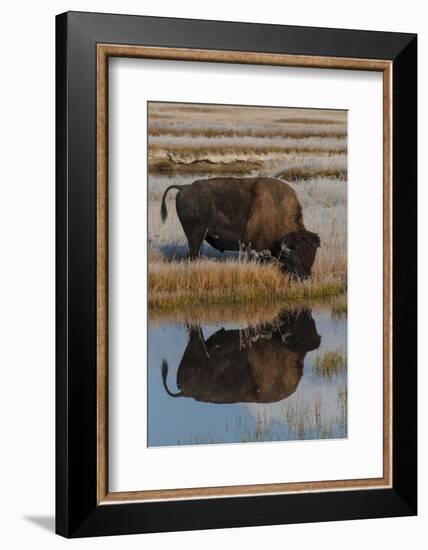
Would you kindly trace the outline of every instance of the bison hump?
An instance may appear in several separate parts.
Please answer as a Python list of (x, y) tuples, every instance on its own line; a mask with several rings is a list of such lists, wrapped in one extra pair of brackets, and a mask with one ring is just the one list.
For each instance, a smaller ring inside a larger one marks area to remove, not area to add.
[(244, 233), (244, 243), (249, 244), (257, 250), (269, 249), (275, 241), (290, 232), (304, 229), (300, 203), (294, 190), (287, 183), (271, 178), (263, 178), (256, 181), (252, 189), (252, 197), (250, 211), (247, 224)]

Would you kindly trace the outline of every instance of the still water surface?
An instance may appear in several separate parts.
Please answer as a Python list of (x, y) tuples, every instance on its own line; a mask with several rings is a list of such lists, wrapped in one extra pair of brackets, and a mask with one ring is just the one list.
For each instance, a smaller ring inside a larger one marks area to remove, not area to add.
[(167, 319), (160, 323), (149, 323), (148, 402), (148, 446), (163, 446), (337, 438), (347, 437), (347, 322), (346, 313), (337, 316), (330, 307), (316, 307), (311, 309), (284, 309), (272, 320), (262, 325), (251, 326), (251, 320), (234, 322), (228, 320), (192, 325)]

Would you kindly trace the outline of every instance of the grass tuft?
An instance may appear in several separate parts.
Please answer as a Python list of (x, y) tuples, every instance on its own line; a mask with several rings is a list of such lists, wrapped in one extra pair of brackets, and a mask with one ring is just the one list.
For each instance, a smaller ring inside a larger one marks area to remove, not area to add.
[(317, 376), (329, 380), (345, 371), (347, 367), (347, 362), (346, 355), (340, 347), (335, 350), (326, 352), (322, 355), (317, 355), (314, 362), (314, 371)]

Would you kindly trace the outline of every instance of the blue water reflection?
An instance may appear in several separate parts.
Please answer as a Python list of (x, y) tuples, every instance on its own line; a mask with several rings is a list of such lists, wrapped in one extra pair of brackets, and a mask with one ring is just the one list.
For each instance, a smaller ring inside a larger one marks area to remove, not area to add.
[(306, 310), (284, 310), (271, 322), (255, 327), (247, 323), (220, 322), (191, 326), (167, 320), (161, 325), (149, 326), (148, 397), (148, 446), (154, 446), (296, 440), (307, 439), (342, 438), (347, 436), (347, 313), (337, 316), (331, 308), (315, 308)]

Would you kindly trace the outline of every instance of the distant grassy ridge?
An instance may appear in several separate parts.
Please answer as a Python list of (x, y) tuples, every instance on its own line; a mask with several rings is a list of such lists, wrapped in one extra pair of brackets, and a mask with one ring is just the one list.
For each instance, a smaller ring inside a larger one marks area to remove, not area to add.
[(259, 162), (249, 161), (213, 162), (206, 160), (197, 160), (186, 163), (179, 163), (166, 159), (149, 161), (149, 172), (152, 174), (208, 174), (212, 176), (220, 174), (227, 175), (247, 175), (252, 173), (256, 170), (260, 169), (261, 165)]
[[(346, 137), (347, 133), (346, 127), (330, 122), (327, 129), (323, 125), (305, 128), (300, 125), (294, 126), (290, 126), (285, 129), (278, 128), (248, 129), (242, 130), (234, 129), (220, 128), (215, 126), (211, 127), (192, 127), (186, 128), (171, 126), (151, 125), (149, 128), (149, 136), (206, 137), (214, 138), (225, 137), (282, 138), (307, 138), (308, 136), (320, 138), (341, 138)], [(333, 129), (330, 125), (334, 125)]]
[(181, 122), (185, 124), (196, 124), (198, 120), (205, 124), (209, 122), (224, 123), (232, 119), (243, 123), (248, 122), (249, 112), (253, 123), (258, 125), (263, 124), (277, 125), (290, 123), (297, 124), (346, 124), (347, 112), (338, 110), (323, 110), (299, 108), (275, 107), (264, 107), (235, 105), (205, 104), (161, 103), (149, 102), (149, 118), (167, 119), (174, 122)]
[(249, 302), (287, 300), (300, 300), (336, 296), (346, 293), (346, 277), (338, 273), (325, 275), (314, 273), (309, 281), (300, 281), (292, 279), (285, 274), (274, 264), (260, 264), (249, 261), (217, 261), (213, 259), (203, 259), (192, 262), (185, 260), (177, 262), (168, 262), (158, 259), (150, 259), (149, 266), (148, 288), (149, 292), (149, 307), (162, 309), (201, 303), (206, 304), (236, 304)]
[(240, 158), (243, 160), (250, 160), (257, 157), (265, 157), (268, 155), (274, 156), (296, 153), (309, 153), (312, 155), (332, 155), (336, 153), (344, 153), (347, 149), (347, 144), (342, 140), (336, 140), (332, 143), (324, 144), (322, 142), (314, 143), (314, 140), (284, 140), (283, 143), (237, 143), (232, 147), (227, 143), (213, 143), (209, 145), (189, 144), (172, 144), (164, 145), (152, 144), (150, 148), (150, 158), (154, 159), (165, 158), (170, 158), (196, 160), (201, 159), (220, 160), (224, 157), (233, 159)]
[(347, 176), (347, 169), (343, 169), (339, 167), (315, 167), (297, 166), (293, 166), (284, 170), (277, 176), (280, 178), (289, 181), (303, 181), (321, 177), (325, 178), (346, 180)]
[(279, 107), (275, 108), (265, 107), (253, 107), (230, 105), (222, 105), (214, 104), (210, 105), (192, 104), (150, 103), (150, 116), (154, 118), (163, 118), (173, 120), (180, 120), (187, 121), (189, 117), (189, 112), (192, 118), (205, 120), (207, 114), (211, 115), (215, 120), (219, 120), (232, 117), (237, 118), (245, 118), (246, 113), (250, 108), (254, 117), (263, 122), (267, 120), (272, 123), (291, 123), (312, 124), (345, 123), (347, 115), (345, 111), (331, 110), (324, 110), (320, 111), (312, 109)]
[(220, 151), (206, 147), (199, 148), (185, 147), (172, 148), (168, 151), (157, 147), (151, 147), (149, 159), (149, 174), (172, 174), (176, 173), (194, 175), (207, 173), (209, 175), (214, 176), (220, 173), (231, 175), (241, 174), (264, 175), (270, 176), (278, 172), (285, 181), (305, 181), (319, 177), (347, 180), (347, 160), (345, 152), (335, 153), (312, 149), (310, 156), (298, 151), (293, 151), (293, 145), (289, 150), (284, 147), (279, 147), (280, 153), (273, 147), (266, 147), (266, 151), (256, 150), (250, 147), (231, 152), (226, 149)]
[[(256, 172), (261, 172), (263, 164), (260, 160), (254, 159), (246, 159), (230, 161), (214, 161), (210, 159), (204, 158), (182, 161), (163, 158), (161, 159), (149, 159), (149, 172), (152, 174), (193, 174), (196, 178), (198, 174), (207, 174), (213, 177), (219, 174), (229, 175), (252, 175)], [(280, 177), (285, 180), (290, 181), (294, 181), (298, 180), (302, 181), (322, 177), (326, 178), (346, 180), (347, 176), (347, 170), (341, 167), (327, 166), (311, 167), (293, 166), (282, 171)]]

